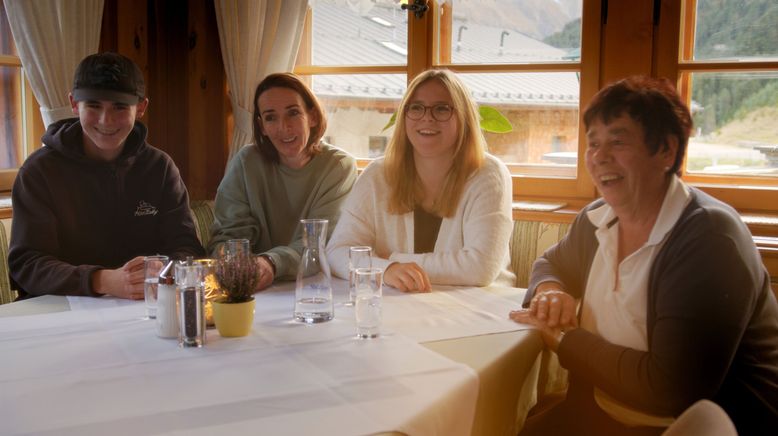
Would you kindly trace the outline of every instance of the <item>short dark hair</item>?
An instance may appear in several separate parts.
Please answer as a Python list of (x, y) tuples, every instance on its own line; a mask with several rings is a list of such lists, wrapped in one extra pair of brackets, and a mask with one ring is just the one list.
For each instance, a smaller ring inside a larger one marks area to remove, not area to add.
[(311, 129), (308, 143), (306, 147), (312, 155), (319, 152), (320, 148), (319, 144), (326, 130), (327, 125), (325, 113), (317, 98), (310, 89), (297, 75), (290, 73), (275, 73), (267, 76), (259, 83), (254, 94), (253, 109), (253, 129), (254, 141), (263, 157), (271, 162), (278, 163), (280, 159), (277, 151), (268, 137), (262, 134), (261, 114), (259, 108), (258, 100), (262, 93), (273, 88), (286, 88), (294, 91), (301, 96), (306, 106), (307, 111), (311, 112), (318, 117), (318, 124)]
[(668, 146), (666, 139), (669, 135), (676, 136), (678, 143), (678, 148), (673, 165), (668, 173), (678, 173), (681, 165), (693, 124), (690, 111), (670, 81), (666, 79), (658, 79), (645, 76), (632, 76), (606, 86), (596, 94), (586, 109), (583, 116), (586, 129), (598, 118), (607, 123), (625, 113), (642, 126), (645, 135), (644, 140), (652, 156), (661, 150), (666, 150)]
[(75, 72), (72, 93), (74, 100), (78, 101), (91, 100), (105, 100), (116, 101), (132, 105), (137, 104), (145, 98), (145, 83), (143, 74), (137, 64), (130, 59), (120, 54), (111, 52), (105, 52), (87, 56), (78, 65)]

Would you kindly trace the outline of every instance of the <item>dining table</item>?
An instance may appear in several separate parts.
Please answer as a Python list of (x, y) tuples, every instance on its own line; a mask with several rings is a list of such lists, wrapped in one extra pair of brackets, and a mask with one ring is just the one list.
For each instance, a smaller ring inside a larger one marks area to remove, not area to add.
[(382, 300), (382, 323), (379, 337), (361, 340), (356, 334), (354, 307), (348, 304), (348, 282), (332, 278), (334, 317), (329, 323), (309, 324), (293, 321), (295, 282), (282, 282), (256, 294), (253, 328), (247, 337), (225, 338), (208, 328), (203, 348), (181, 348), (177, 339), (162, 339), (155, 334), (155, 320), (145, 319), (145, 302), (120, 299), (46, 295), (0, 306), (0, 433), (7, 435), (183, 435), (228, 434), (288, 435), (363, 435), (386, 434), (429, 435), (516, 435), (536, 398), (543, 343), (536, 329), (508, 320), (508, 312), (520, 306), (525, 290), (501, 286), (475, 287), (434, 286), (430, 293), (404, 293), (385, 285)]

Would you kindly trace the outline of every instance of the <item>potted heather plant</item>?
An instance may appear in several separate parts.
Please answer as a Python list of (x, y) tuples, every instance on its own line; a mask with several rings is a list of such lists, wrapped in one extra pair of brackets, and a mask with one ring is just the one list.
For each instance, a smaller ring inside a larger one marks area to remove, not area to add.
[(213, 302), (213, 312), (215, 325), (221, 336), (228, 337), (235, 337), (246, 336), (250, 332), (253, 321), (255, 303), (253, 293), (259, 281), (259, 267), (253, 255), (245, 256), (223, 256), (216, 260), (214, 274), (222, 290), (223, 296)]

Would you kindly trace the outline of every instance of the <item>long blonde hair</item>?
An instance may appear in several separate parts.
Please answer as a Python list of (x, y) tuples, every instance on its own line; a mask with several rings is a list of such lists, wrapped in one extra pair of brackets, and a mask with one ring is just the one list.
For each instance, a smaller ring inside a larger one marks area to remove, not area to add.
[(455, 74), (447, 70), (433, 69), (419, 74), (410, 84), (397, 109), (395, 129), (385, 152), (385, 176), (391, 190), (388, 208), (391, 214), (402, 214), (412, 211), (423, 197), (421, 185), (414, 163), (413, 148), (406, 134), (405, 110), (418, 87), (430, 80), (438, 80), (449, 92), (457, 121), (457, 138), (455, 145), (453, 162), (445, 177), (443, 187), (439, 196), (434, 202), (432, 212), (443, 217), (450, 217), (454, 214), (468, 178), (483, 165), (486, 151), (486, 144), (479, 125), (479, 117), (476, 104), (472, 99), (467, 88)]

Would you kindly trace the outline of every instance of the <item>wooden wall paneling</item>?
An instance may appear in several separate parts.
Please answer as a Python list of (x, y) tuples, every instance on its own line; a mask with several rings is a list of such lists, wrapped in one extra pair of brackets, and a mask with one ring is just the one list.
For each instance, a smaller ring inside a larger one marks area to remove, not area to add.
[(603, 26), (601, 66), (600, 64), (600, 83), (601, 87), (625, 77), (638, 74), (650, 74), (652, 69), (653, 9), (653, 0), (636, 0), (624, 1), (612, 0), (607, 2), (607, 20)]
[(226, 115), (229, 104), (226, 97), (225, 78), (219, 44), (218, 33), (212, 1), (206, 0), (174, 1), (148, 0), (144, 2), (129, 0), (105, 0), (100, 47), (100, 51), (115, 51), (125, 55), (137, 62), (144, 72), (150, 105), (142, 121), (149, 127), (149, 143), (169, 154), (178, 167), (193, 199), (212, 199), (223, 174), (227, 153), (227, 136)]
[(149, 45), (147, 21), (148, 17), (146, 2), (141, 2), (134, 0), (117, 0), (117, 16), (121, 18), (117, 20), (116, 26), (118, 35), (117, 44), (117, 51), (135, 61), (144, 73), (144, 80), (149, 84), (149, 60), (148, 55)]
[[(589, 102), (600, 89), (598, 78), (602, 75), (602, 55), (599, 48), (603, 46), (603, 30), (598, 17), (602, 18), (604, 5), (600, 0), (583, 0), (581, 42), (581, 56), (589, 61), (581, 63), (580, 79), (581, 83), (580, 94), (580, 106), (578, 116), (578, 148), (579, 156), (583, 156), (586, 149), (586, 131), (583, 120), (584, 111)], [(597, 198), (598, 194), (594, 185), (586, 170), (585, 159), (578, 159), (576, 189), (578, 197), (589, 199)]]
[(188, 26), (187, 13), (190, 2), (184, 1), (161, 1), (149, 0), (149, 23), (152, 45), (152, 69), (154, 76), (150, 83), (150, 108), (151, 116), (147, 118), (152, 145), (168, 153), (176, 164), (187, 187), (191, 184), (188, 167), (189, 146), (188, 141), (188, 123), (189, 103), (187, 97), (187, 32)]
[(208, 58), (207, 62), (209, 82), (207, 101), (209, 130), (208, 135), (208, 146), (199, 160), (205, 168), (206, 180), (206, 188), (203, 199), (214, 199), (217, 188), (223, 176), (228, 161), (232, 131), (228, 124), (227, 115), (231, 110), (231, 105), (228, 93), (227, 79), (222, 56), (214, 5), (212, 0), (203, 0), (206, 7), (210, 8), (210, 12), (206, 14), (207, 19), (206, 23), (209, 30), (208, 45)]
[(228, 140), (226, 132), (225, 117), (227, 105), (225, 94), (225, 77), (213, 2), (209, 0), (189, 1), (188, 22), (188, 76), (187, 97), (190, 109), (188, 114), (189, 186), (190, 197), (197, 199), (213, 199), (219, 182), (224, 172), (228, 151)]
[(187, 117), (187, 122), (189, 126), (188, 133), (189, 162), (188, 173), (190, 174), (188, 188), (191, 197), (199, 196), (203, 183), (202, 173), (195, 168), (199, 162), (195, 162), (197, 156), (203, 156), (208, 146), (208, 142), (206, 136), (209, 129), (207, 115), (208, 105), (207, 101), (208, 77), (206, 69), (207, 57), (206, 47), (208, 35), (204, 23), (202, 0), (189, 1), (187, 33), (188, 37), (187, 52), (187, 81), (186, 98), (189, 103), (190, 110)]
[(653, 56), (652, 75), (656, 77), (664, 77), (675, 83), (679, 80), (678, 63), (680, 55), (679, 51), (681, 34), (681, 0), (660, 0), (659, 20), (655, 28)]
[(451, 55), (453, 37), (452, 33), (453, 29), (453, 8), (451, 2), (447, 2), (440, 5), (438, 19), (434, 21), (434, 34), (438, 36), (437, 47), (437, 59), (433, 62), (440, 64), (450, 64), (452, 61), (452, 53)]
[(117, 13), (118, 3), (117, 5), (118, 0), (104, 0), (103, 14), (102, 18), (100, 35), (99, 52), (110, 51), (118, 52), (118, 36), (117, 27), (118, 17)]
[[(152, 79), (149, 72), (149, 44), (147, 20), (147, 7), (145, 2), (139, 2), (132, 0), (105, 0), (101, 28), (101, 40), (99, 46), (99, 52), (108, 51), (117, 52), (133, 60), (140, 68), (143, 73), (146, 86), (146, 93), (149, 97), (149, 84)], [(150, 108), (142, 120), (146, 125), (148, 119), (153, 116), (154, 111)]]
[(416, 17), (413, 11), (408, 10), (403, 12), (408, 14), (409, 27), (408, 32), (408, 46), (409, 50), (407, 60), (408, 83), (415, 77), (415, 76), (432, 67), (430, 60), (433, 58), (433, 40), (434, 22), (437, 12), (437, 7), (431, 7), (421, 18)]
[(148, 53), (150, 46), (148, 31), (148, 13), (146, 3), (138, 2), (131, 0), (104, 0), (104, 4), (98, 52), (116, 52), (128, 57), (138, 64), (144, 74), (147, 87), (146, 91), (148, 96), (149, 90), (148, 85), (151, 78), (149, 72), (149, 57)]
[(147, 83), (147, 95), (149, 99), (149, 104), (144, 121), (149, 129), (149, 141), (153, 146), (168, 152), (180, 168), (181, 162), (174, 156), (169, 145), (172, 141), (168, 130), (170, 113), (168, 106), (170, 90), (169, 64), (167, 60), (171, 49), (169, 42), (171, 38), (169, 32), (175, 33), (171, 24), (166, 22), (164, 4), (160, 2), (149, 1), (147, 8), (148, 17), (147, 22), (149, 35), (149, 39), (150, 79)]

